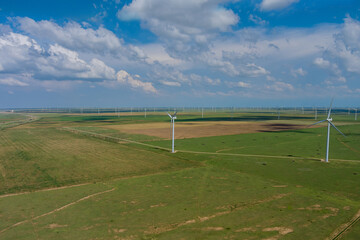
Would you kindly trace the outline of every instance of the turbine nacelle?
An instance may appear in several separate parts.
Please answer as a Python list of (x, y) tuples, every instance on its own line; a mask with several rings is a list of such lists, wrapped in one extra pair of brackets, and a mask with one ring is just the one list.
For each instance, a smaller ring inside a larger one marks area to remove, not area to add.
[(167, 112), (167, 114), (171, 119), (172, 120), (176, 119), (176, 116), (177, 112), (176, 112), (172, 115)]

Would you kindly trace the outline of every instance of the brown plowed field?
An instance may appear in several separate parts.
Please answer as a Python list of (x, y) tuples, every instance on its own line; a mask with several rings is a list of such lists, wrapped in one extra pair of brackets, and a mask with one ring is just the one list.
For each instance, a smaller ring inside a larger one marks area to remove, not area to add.
[[(212, 136), (231, 135), (235, 134), (252, 133), (258, 132), (279, 131), (304, 128), (307, 125), (298, 125), (282, 123), (264, 122), (234, 122), (219, 121), (215, 122), (185, 122), (187, 123), (179, 122), (180, 123), (175, 122), (175, 138), (179, 139), (184, 138), (207, 137)], [(171, 138), (171, 128), (170, 123), (149, 123), (145, 124), (114, 125), (106, 126), (103, 127), (119, 130), (119, 131), (131, 134), (141, 134), (163, 138), (167, 139)]]

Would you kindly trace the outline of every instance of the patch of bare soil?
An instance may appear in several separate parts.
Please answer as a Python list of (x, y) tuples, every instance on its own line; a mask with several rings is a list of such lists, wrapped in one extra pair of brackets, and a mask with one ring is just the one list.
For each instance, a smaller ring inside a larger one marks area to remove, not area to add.
[[(262, 122), (237, 122), (215, 121), (213, 122), (199, 122), (175, 123), (175, 138), (179, 139), (188, 138), (203, 137), (216, 136), (229, 135), (249, 133), (279, 131), (298, 129), (308, 127), (305, 125), (300, 125), (280, 123), (279, 124)], [(105, 126), (103, 127), (114, 129), (131, 134), (142, 134), (157, 137), (168, 139), (171, 137), (170, 124), (168, 123), (149, 123), (147, 124), (138, 124), (116, 125)]]
[(201, 229), (204, 231), (221, 231), (225, 229), (222, 227), (206, 227)]
[(69, 226), (67, 225), (60, 225), (55, 223), (53, 224), (48, 225), (48, 228), (52, 229), (57, 228), (61, 228)]
[(124, 237), (116, 236), (113, 238), (116, 240), (131, 240), (138, 239), (140, 238), (136, 235), (131, 235), (129, 236)]
[(302, 210), (317, 211), (327, 210), (330, 211), (330, 212), (320, 217), (321, 219), (325, 219), (332, 216), (337, 216), (339, 210), (338, 208), (328, 207), (321, 207), (321, 205), (317, 204), (304, 208), (298, 208), (298, 210)]
[(159, 204), (149, 206), (151, 207), (150, 208), (158, 207), (162, 207), (167, 205), (163, 203), (159, 203)]
[(293, 229), (285, 227), (277, 227), (265, 228), (261, 229), (260, 226), (255, 227), (247, 227), (236, 230), (235, 232), (255, 232), (259, 231), (268, 232), (278, 232), (278, 234), (272, 237), (264, 239), (262, 240), (276, 240), (289, 233), (293, 232)]
[(245, 227), (247, 228), (242, 228), (235, 231), (236, 232), (256, 232), (257, 230), (255, 228), (251, 227)]
[(281, 227), (274, 227), (270, 228), (266, 228), (262, 230), (262, 231), (266, 232), (277, 231), (279, 234), (270, 238), (264, 239), (265, 240), (276, 240), (280, 238), (282, 236), (290, 233), (293, 232), (293, 229), (289, 228)]

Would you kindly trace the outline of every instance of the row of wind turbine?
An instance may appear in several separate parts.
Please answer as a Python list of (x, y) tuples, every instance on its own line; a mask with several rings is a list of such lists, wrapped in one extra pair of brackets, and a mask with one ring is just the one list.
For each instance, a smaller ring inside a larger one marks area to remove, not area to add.
[[(309, 125), (309, 127), (315, 125), (325, 122), (327, 122), (328, 123), (327, 130), (326, 152), (326, 157), (325, 162), (328, 162), (329, 160), (329, 149), (330, 135), (330, 131), (331, 127), (335, 128), (337, 131), (345, 137), (346, 137), (332, 122), (331, 113), (333, 100), (332, 99), (328, 113), (327, 118), (323, 120), (317, 122), (313, 124)], [(172, 115), (168, 113), (167, 113), (171, 120), (172, 128), (172, 153), (175, 153), (174, 146), (174, 124), (176, 117), (176, 113), (178, 112), (176, 112)], [(317, 118), (317, 110), (316, 108), (315, 113), (316, 113), (315, 118)], [(280, 111), (278, 111), (278, 118), (280, 118)]]

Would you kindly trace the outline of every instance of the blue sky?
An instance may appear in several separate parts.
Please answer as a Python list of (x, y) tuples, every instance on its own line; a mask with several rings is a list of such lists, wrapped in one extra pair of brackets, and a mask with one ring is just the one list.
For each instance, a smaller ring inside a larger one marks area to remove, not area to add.
[(326, 106), (334, 96), (336, 106), (360, 106), (360, 2), (356, 0), (191, 0), (71, 0), (54, 1), (36, 0), (0, 0), (0, 108), (29, 107), (74, 107), (169, 106), (310, 106)]

